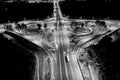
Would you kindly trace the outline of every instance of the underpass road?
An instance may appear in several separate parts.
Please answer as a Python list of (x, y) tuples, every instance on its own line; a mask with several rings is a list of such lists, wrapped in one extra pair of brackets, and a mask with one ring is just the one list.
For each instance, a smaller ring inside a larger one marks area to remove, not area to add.
[(77, 55), (74, 55), (74, 54), (70, 56), (70, 65), (72, 69), (70, 70), (73, 72), (74, 80), (83, 80), (82, 74), (80, 70), (79, 66), (77, 62)]

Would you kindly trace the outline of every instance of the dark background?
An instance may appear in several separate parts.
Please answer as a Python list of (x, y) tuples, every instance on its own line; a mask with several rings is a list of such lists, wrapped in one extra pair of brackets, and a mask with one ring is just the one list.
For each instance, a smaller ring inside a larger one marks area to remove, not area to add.
[(120, 8), (120, 1), (118, 0), (86, 0), (82, 1), (84, 0), (79, 0), (79, 2), (76, 0), (77, 1), (72, 0), (68, 0), (64, 2), (62, 2), (60, 3), (61, 7), (61, 9), (64, 14), (65, 15), (69, 16), (71, 18), (77, 18), (82, 16), (84, 18), (92, 19), (94, 16), (94, 19), (103, 19), (108, 18), (118, 20), (120, 19), (120, 10), (119, 12)]
[(43, 3), (36, 4), (22, 3), (4, 3), (4, 5), (1, 1), (0, 6), (0, 23), (6, 23), (8, 21), (12, 22), (16, 21), (14, 22), (19, 21), (21, 21), (25, 19), (30, 20), (34, 20), (38, 19), (42, 20), (43, 19), (51, 16), (52, 14), (53, 9), (52, 7), (53, 5), (49, 3), (50, 4), (45, 3), (47, 4)]
[[(118, 0), (68, 0), (60, 2), (60, 6), (62, 13), (64, 16), (64, 17), (68, 16), (70, 18), (77, 19), (81, 17), (85, 19), (103, 19), (107, 18), (115, 20), (119, 20), (120, 18), (120, 1)], [(24, 2), (18, 2), (8, 3), (4, 3), (4, 1), (1, 1), (0, 4), (0, 23), (5, 23), (9, 21), (11, 22), (23, 20), (25, 19), (30, 20), (34, 20), (38, 19), (42, 20), (46, 18), (51, 17), (53, 12), (53, 4), (51, 3), (41, 3), (31, 4)]]

